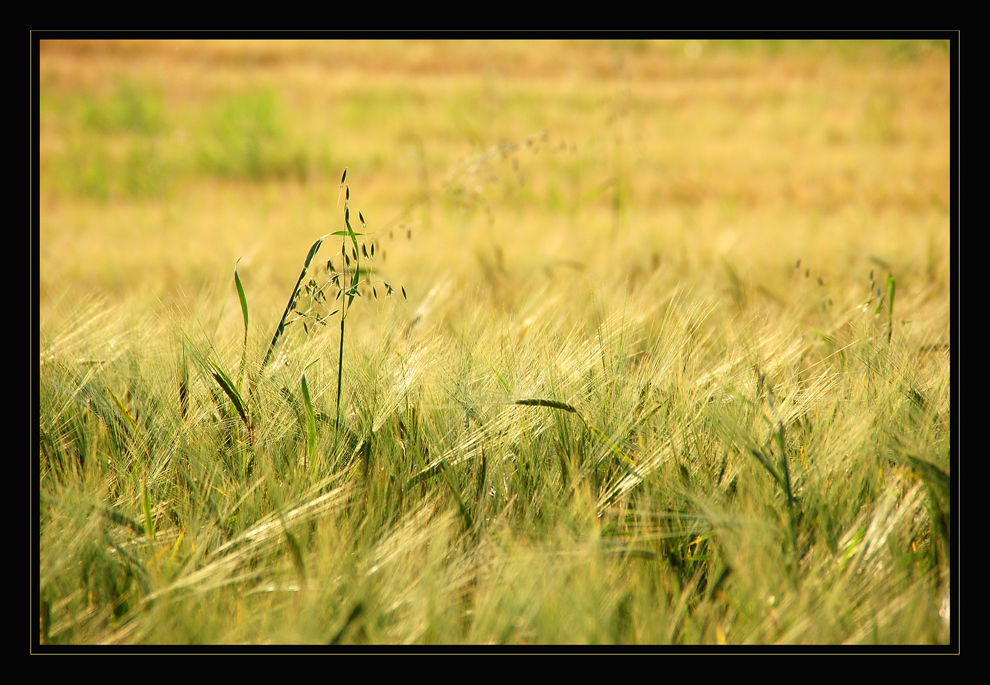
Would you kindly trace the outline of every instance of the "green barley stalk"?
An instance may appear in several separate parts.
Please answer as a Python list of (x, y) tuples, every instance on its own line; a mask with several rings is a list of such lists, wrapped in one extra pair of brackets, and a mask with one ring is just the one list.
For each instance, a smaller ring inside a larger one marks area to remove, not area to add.
[(151, 510), (150, 499), (148, 491), (147, 478), (146, 474), (143, 480), (143, 489), (142, 506), (145, 522), (145, 533), (150, 540), (154, 541), (155, 537), (155, 532)]
[(453, 481), (445, 461), (441, 460), (439, 463), (439, 469), (449, 490), (457, 503), (459, 512), (462, 518), (466, 532), (470, 532), (474, 530), (474, 522), (458, 490)]
[[(887, 341), (889, 346), (891, 339), (893, 324), (893, 312), (896, 283), (892, 274), (888, 274), (887, 283), (887, 290), (886, 297), (880, 296), (881, 291), (877, 288), (877, 293), (880, 297), (874, 312), (875, 318), (879, 316), (886, 302), (887, 307), (888, 321), (888, 330)], [(872, 294), (873, 288), (875, 284), (873, 278), (873, 273), (871, 270), (870, 275), (870, 289)]]
[(888, 274), (887, 284), (888, 294), (888, 332), (887, 341), (889, 347), (893, 326), (893, 312), (895, 289), (895, 280), (892, 274)]
[[(785, 427), (783, 421), (778, 421), (776, 427), (768, 416), (761, 414), (761, 418), (771, 429), (771, 440), (777, 444), (779, 455), (775, 464), (772, 458), (772, 452), (752, 443), (745, 446), (746, 451), (758, 461), (770, 475), (786, 496), (792, 537), (796, 544), (797, 523), (801, 516), (800, 504), (793, 490), (785, 446)], [(753, 408), (755, 412), (760, 411), (757, 403), (750, 400), (740, 393), (730, 388), (725, 388), (729, 394)], [(760, 380), (761, 387), (764, 379), (761, 373)]]
[[(762, 449), (751, 446), (747, 449), (764, 467), (777, 483), (786, 496), (789, 510), (794, 511), (797, 502), (792, 490), (789, 468), (784, 443), (784, 427), (781, 421), (772, 435), (772, 439), (778, 446), (780, 454), (775, 465)], [(767, 418), (763, 417), (766, 422), (771, 423)]]
[[(554, 400), (541, 398), (523, 398), (515, 400), (514, 404), (521, 406), (535, 406), (558, 409), (576, 414), (588, 430), (598, 437), (619, 459), (620, 463), (628, 470), (634, 469), (636, 465), (635, 459), (624, 452), (615, 444), (609, 438), (603, 431), (591, 424), (577, 408), (570, 404)], [(659, 404), (654, 410), (648, 413), (641, 423), (652, 416), (660, 408)]]

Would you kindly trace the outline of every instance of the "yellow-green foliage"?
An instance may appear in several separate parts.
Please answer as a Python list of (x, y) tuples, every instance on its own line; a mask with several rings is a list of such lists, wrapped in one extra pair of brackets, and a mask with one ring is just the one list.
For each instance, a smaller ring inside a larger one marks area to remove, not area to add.
[[(451, 41), (45, 41), (40, 57), (41, 635), (46, 643), (601, 644), (948, 643), (949, 521), (949, 58), (946, 44), (928, 41)], [(272, 366), (261, 367), (293, 286), (350, 269), (351, 237), (341, 246), (345, 207), (368, 255), (360, 258), (364, 285), (346, 326), (287, 325)], [(310, 272), (299, 278), (307, 251), (323, 236)]]

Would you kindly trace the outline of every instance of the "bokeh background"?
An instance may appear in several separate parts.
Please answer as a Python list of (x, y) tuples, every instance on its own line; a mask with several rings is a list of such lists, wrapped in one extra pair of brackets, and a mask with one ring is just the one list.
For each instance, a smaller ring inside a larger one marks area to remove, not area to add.
[(136, 304), (150, 311), (208, 297), (235, 298), (231, 277), (236, 260), (255, 312), (270, 311), (273, 326), (312, 241), (343, 226), (340, 175), (346, 166), (353, 210), (360, 210), (386, 253), (388, 269), (416, 299), (445, 277), (506, 307), (535, 287), (633, 288), (659, 272), (665, 288), (677, 282), (730, 294), (740, 282), (755, 299), (787, 299), (799, 272), (830, 286), (833, 301), (858, 298), (871, 270), (898, 276), (899, 297), (915, 289), (949, 298), (950, 86), (948, 43), (939, 41), (461, 40), (344, 41), (132, 40), (44, 41), (40, 49), (40, 301), (43, 326), (88, 299)]

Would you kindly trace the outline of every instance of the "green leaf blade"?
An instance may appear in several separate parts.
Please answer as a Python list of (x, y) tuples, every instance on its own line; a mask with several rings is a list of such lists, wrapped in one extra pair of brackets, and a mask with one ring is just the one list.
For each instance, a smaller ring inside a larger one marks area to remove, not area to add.
[(317, 435), (316, 431), (315, 416), (305, 373), (303, 373), (301, 379), (301, 383), (305, 409), (307, 436), (307, 452), (308, 464), (315, 464)]

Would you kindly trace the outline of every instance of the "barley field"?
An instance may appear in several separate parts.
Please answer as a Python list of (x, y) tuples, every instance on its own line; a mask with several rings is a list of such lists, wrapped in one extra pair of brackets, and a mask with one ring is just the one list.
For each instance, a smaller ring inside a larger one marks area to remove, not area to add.
[(950, 320), (951, 250), (950, 45), (945, 41), (602, 40), (40, 41), (37, 99), (39, 147), (37, 649), (75, 646), (266, 651), (297, 648), (541, 651), (827, 648), (946, 650), (953, 642)]

